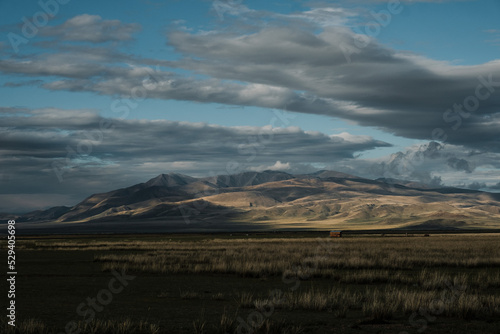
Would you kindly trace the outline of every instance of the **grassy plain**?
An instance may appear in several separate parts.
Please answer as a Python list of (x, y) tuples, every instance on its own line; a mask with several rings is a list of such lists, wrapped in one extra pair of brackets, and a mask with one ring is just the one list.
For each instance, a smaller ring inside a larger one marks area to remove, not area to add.
[[(24, 237), (17, 242), (18, 280), (16, 286), (17, 328), (22, 333), (317, 333), (499, 333), (500, 305), (500, 235), (484, 234), (413, 236), (353, 236), (331, 239), (326, 234), (319, 238), (307, 234), (253, 235), (200, 235), (104, 236)], [(123, 289), (119, 289), (115, 275), (128, 275), (129, 279)], [(2, 332), (12, 332), (2, 315)], [(96, 304), (88, 306), (93, 297)], [(8, 290), (2, 281), (2, 291)]]

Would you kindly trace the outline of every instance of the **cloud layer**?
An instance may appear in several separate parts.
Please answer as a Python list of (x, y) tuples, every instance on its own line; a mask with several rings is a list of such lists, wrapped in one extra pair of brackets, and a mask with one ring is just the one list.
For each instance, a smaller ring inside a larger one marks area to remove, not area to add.
[(275, 170), (285, 170), (290, 168), (290, 164), (313, 163), (331, 163), (337, 160), (351, 160), (356, 153), (378, 147), (386, 147), (391, 145), (366, 136), (354, 136), (344, 133), (337, 135), (327, 135), (317, 132), (306, 132), (296, 127), (280, 127), (279, 114), (269, 121), (276, 126), (254, 127), (227, 127), (198, 123), (113, 119), (101, 118), (96, 111), (88, 110), (65, 110), (55, 109), (21, 110), (7, 108), (3, 110), (0, 140), (2, 147), (0, 154), (2, 193), (8, 194), (36, 192), (53, 194), (58, 201), (63, 193), (72, 193), (69, 201), (86, 197), (90, 192), (103, 191), (144, 181), (162, 172), (178, 171), (194, 175), (231, 174), (253, 169), (258, 170), (265, 166)]
[[(208, 30), (197, 30), (175, 23), (168, 30), (163, 41), (177, 53), (173, 59), (152, 59), (125, 52), (123, 46), (133, 42), (142, 27), (138, 24), (105, 19), (97, 15), (84, 14), (73, 17), (60, 24), (44, 27), (31, 46), (38, 51), (32, 54), (13, 54), (5, 44), (0, 43), (0, 73), (10, 76), (6, 87), (35, 86), (48, 91), (86, 92), (113, 97), (111, 108), (117, 118), (104, 118), (95, 110), (34, 109), (0, 106), (0, 186), (3, 205), (0, 210), (21, 210), (23, 205), (35, 208), (58, 204), (73, 204), (92, 192), (103, 191), (143, 181), (162, 172), (177, 171), (195, 175), (235, 173), (247, 170), (282, 170), (290, 172), (309, 172), (318, 168), (330, 168), (366, 177), (387, 177), (413, 180), (433, 185), (458, 185), (474, 189), (499, 190), (500, 151), (500, 60), (466, 66), (435, 60), (408, 52), (398, 51), (379, 43), (375, 37), (355, 32), (367, 27), (359, 24), (371, 18), (357, 10), (331, 6), (319, 6), (286, 15), (251, 9), (239, 1), (215, 1), (212, 7), (218, 22)], [(267, 127), (227, 127), (197, 123), (139, 120), (125, 120), (129, 105), (145, 99), (176, 100), (269, 108), (277, 111)], [(376, 159), (362, 159), (358, 153), (392, 145), (374, 138), (341, 133), (332, 135), (290, 127), (282, 110), (294, 113), (325, 115), (368, 127), (374, 127), (398, 136), (422, 140), (422, 144), (413, 146), (389, 156)], [(498, 37), (498, 30), (484, 32), (492, 38)], [(44, 194), (42, 200), (32, 194)]]
[[(61, 47), (57, 53), (47, 51), (27, 60), (21, 57), (0, 60), (0, 72), (43, 79), (42, 87), (49, 90), (81, 91), (107, 95), (130, 95), (132, 91), (143, 85), (152, 72), (151, 66), (157, 65), (154, 71), (155, 86), (148, 90), (147, 98), (180, 100), (285, 109), (296, 112), (326, 115), (352, 121), (363, 126), (375, 127), (396, 135), (414, 139), (435, 140), (463, 146), (500, 152), (500, 112), (500, 59), (473, 66), (460, 66), (394, 50), (378, 43), (376, 39), (356, 33), (342, 25), (337, 16), (349, 18), (352, 13), (338, 8), (323, 7), (288, 15), (259, 12), (239, 4), (231, 10), (224, 11), (225, 17), (238, 14), (238, 20), (253, 19), (244, 24), (232, 23), (234, 29), (224, 29), (195, 32), (177, 26), (168, 32), (167, 41), (182, 57), (174, 61), (144, 59), (125, 54), (106, 46), (85, 48), (74, 45)], [(46, 28), (43, 34), (65, 40), (93, 42), (96, 46), (104, 41), (127, 41), (140, 27), (90, 15), (79, 15), (60, 25)], [(179, 75), (177, 69), (187, 71), (193, 75)], [(331, 24), (325, 24), (326, 18), (331, 18)], [(310, 19), (318, 16), (323, 19)]]
[(103, 43), (113, 41), (124, 41), (132, 39), (133, 34), (139, 31), (141, 28), (139, 24), (124, 24), (118, 20), (103, 20), (101, 16), (95, 15), (84, 14), (73, 17), (62, 24), (57, 26), (46, 27), (41, 30), (41, 35), (55, 38), (59, 40), (68, 41), (75, 41), (97, 43)]

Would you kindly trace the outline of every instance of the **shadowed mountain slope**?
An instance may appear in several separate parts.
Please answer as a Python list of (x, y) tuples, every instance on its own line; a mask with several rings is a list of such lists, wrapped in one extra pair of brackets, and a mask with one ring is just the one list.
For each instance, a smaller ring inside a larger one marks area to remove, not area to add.
[(35, 222), (68, 223), (97, 223), (114, 221), (133, 222), (153, 221), (165, 224), (198, 222), (248, 224), (270, 228), (296, 228), (325, 229), (332, 228), (355, 229), (378, 228), (476, 228), (481, 227), (496, 228), (500, 226), (500, 211), (499, 194), (453, 188), (442, 188), (434, 189), (417, 183), (388, 179), (371, 180), (333, 171), (322, 171), (305, 175), (295, 175), (274, 171), (264, 171), (200, 178), (174, 173), (162, 174), (146, 182), (129, 187), (90, 196), (72, 208), (58, 207), (43, 211), (37, 211), (18, 217), (19, 221)]

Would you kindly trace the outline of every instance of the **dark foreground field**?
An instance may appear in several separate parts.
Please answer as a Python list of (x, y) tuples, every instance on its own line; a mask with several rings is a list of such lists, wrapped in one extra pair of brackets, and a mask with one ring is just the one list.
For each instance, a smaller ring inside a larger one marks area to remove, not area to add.
[[(17, 327), (18, 333), (401, 333), (500, 333), (500, 235), (440, 235), (404, 237), (356, 236), (334, 239), (293, 234), (275, 235), (226, 235), (215, 236), (187, 235), (62, 237), (26, 237), (18, 240), (16, 256), (17, 264), (16, 300), (18, 316)], [(0, 332), (13, 333), (3, 314)], [(7, 291), (5, 280), (1, 281), (2, 294)], [(1, 309), (6, 310), (6, 298), (2, 298)]]

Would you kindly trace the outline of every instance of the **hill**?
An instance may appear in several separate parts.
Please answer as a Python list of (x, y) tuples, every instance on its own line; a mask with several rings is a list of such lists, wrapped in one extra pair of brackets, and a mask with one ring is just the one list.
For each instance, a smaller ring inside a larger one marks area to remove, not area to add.
[(430, 188), (421, 184), (390, 179), (372, 180), (333, 171), (322, 171), (311, 174), (297, 175), (274, 171), (264, 171), (200, 178), (174, 173), (162, 174), (146, 182), (104, 193), (91, 195), (73, 207), (57, 207), (42, 211), (38, 211), (17, 217), (18, 222), (24, 222), (32, 228), (82, 226), (97, 232), (101, 228), (113, 231), (113, 226), (119, 230), (181, 230), (197, 228), (204, 231), (219, 230), (235, 230), (243, 226), (247, 229), (328, 229), (332, 228), (351, 229), (403, 228), (428, 229), (500, 228), (500, 194), (452, 188)]

